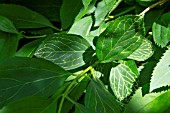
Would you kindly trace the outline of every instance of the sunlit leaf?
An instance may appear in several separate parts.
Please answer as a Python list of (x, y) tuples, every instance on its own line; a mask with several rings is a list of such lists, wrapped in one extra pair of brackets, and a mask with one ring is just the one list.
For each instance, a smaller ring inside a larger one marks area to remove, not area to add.
[(0, 112), (1, 113), (56, 113), (56, 102), (52, 102), (55, 100), (49, 98), (41, 97), (26, 97), (24, 98), (23, 98), (14, 102), (9, 104), (1, 109)]
[(109, 62), (116, 60), (120, 60), (126, 58), (131, 54), (141, 45), (144, 35), (143, 21), (142, 17), (137, 16), (133, 16), (127, 15), (128, 16), (123, 16), (114, 20), (115, 21), (110, 22), (108, 27), (106, 29), (98, 38), (96, 46), (96, 52), (98, 59), (104, 63)]
[(85, 60), (83, 56), (84, 55), (87, 53), (87, 56), (89, 55), (89, 57), (84, 57), (87, 59), (90, 59), (90, 55), (92, 52), (90, 49), (89, 51), (87, 50), (90, 46), (90, 44), (83, 38), (77, 35), (63, 34), (58, 34), (60, 35), (55, 35), (50, 38), (49, 38), (42, 43), (39, 47), (35, 54), (38, 57), (43, 58), (47, 60), (51, 61), (56, 64), (62, 67), (67, 70), (73, 69), (81, 66), (85, 64)]
[(97, 78), (95, 79), (97, 80), (91, 80), (90, 84), (88, 86), (85, 97), (85, 107), (90, 110), (94, 113), (120, 113), (121, 109), (120, 110), (120, 105), (116, 100), (113, 95), (109, 92), (101, 81)]
[(164, 55), (159, 62), (155, 68), (152, 75), (154, 76), (151, 77), (150, 90), (150, 91), (154, 91), (152, 90), (165, 86), (169, 85), (170, 87), (170, 76), (169, 78), (170, 72), (170, 62), (169, 58), (170, 54), (170, 49), (166, 51)]
[(58, 66), (48, 61), (41, 59), (30, 58), (26, 58), (20, 57), (22, 58), (12, 58), (1, 63), (0, 66), (0, 107), (1, 107), (12, 101), (22, 98), (22, 97), (36, 95), (49, 97), (50, 96), (58, 89), (62, 86), (66, 78), (68, 77), (69, 73)]
[(80, 20), (75, 22), (70, 29), (68, 33), (71, 34), (76, 34), (81, 36), (85, 36), (89, 35), (90, 30), (92, 26), (92, 21), (93, 23), (92, 18), (91, 16), (86, 16), (88, 17), (85, 17), (81, 19)]
[(84, 6), (86, 9), (92, 0), (82, 0)]
[(12, 21), (16, 27), (17, 28), (34, 28), (47, 27), (51, 27), (56, 29), (49, 21), (49, 20), (45, 18), (45, 17), (38, 13), (26, 8), (26, 7), (21, 6), (17, 5), (7, 4), (0, 4), (0, 15), (6, 17)]
[[(122, 100), (128, 96), (128, 95), (132, 93), (132, 87), (135, 81), (135, 78), (138, 76), (137, 69), (136, 65), (134, 61), (128, 61), (126, 62), (122, 62), (124, 63), (120, 64), (117, 66), (111, 69), (110, 76), (109, 81), (110, 79), (110, 85), (112, 89), (112, 90), (117, 98), (120, 100)], [(131, 69), (131, 67), (133, 68), (135, 69)]]
[(126, 58), (132, 59), (138, 61), (145, 61), (146, 60), (153, 55), (152, 43), (148, 40), (147, 39), (143, 39), (142, 43), (137, 50), (136, 50), (129, 56)]
[(15, 27), (11, 21), (7, 18), (3, 16), (0, 16), (0, 30), (5, 32), (14, 33), (18, 33)]
[(170, 107), (170, 101), (166, 101), (170, 99), (170, 91), (163, 92), (159, 93), (154, 93), (148, 94), (143, 97), (142, 94), (141, 89), (138, 89), (136, 93), (136, 95), (135, 93), (129, 103), (125, 106), (125, 109), (123, 113), (165, 113), (164, 111)]

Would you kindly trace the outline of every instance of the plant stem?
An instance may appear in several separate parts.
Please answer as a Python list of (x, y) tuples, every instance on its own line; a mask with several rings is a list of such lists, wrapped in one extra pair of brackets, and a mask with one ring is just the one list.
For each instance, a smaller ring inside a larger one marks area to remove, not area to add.
[(140, 16), (145, 14), (146, 13), (151, 9), (159, 5), (163, 5), (165, 3), (169, 1), (170, 0), (161, 0), (157, 2), (146, 8), (144, 11), (139, 14)]
[(66, 89), (62, 96), (62, 97), (59, 107), (58, 113), (61, 113), (61, 110), (65, 99), (69, 93), (71, 88), (77, 83), (77, 80), (85, 74), (99, 63), (101, 62), (97, 61), (91, 66), (90, 66), (87, 68), (74, 79), (71, 83)]

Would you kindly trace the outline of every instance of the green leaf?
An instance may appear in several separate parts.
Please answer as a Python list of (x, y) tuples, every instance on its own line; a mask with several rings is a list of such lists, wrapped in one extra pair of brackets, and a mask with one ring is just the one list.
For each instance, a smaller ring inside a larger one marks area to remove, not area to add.
[[(72, 89), (68, 95), (68, 98), (69, 96), (72, 100), (76, 101), (81, 97), (87, 86), (89, 82), (89, 79), (88, 78), (84, 78), (82, 81), (75, 85), (73, 89)], [(69, 101), (70, 100), (65, 100), (62, 107), (61, 113), (68, 113), (71, 108), (72, 108), (74, 104)]]
[(134, 51), (131, 55), (126, 58), (131, 59), (138, 61), (144, 61), (151, 57), (153, 54), (152, 44), (149, 40), (145, 39), (143, 39), (142, 43), (137, 50)]
[(10, 2), (10, 3), (14, 4), (18, 4), (26, 7), (43, 15), (49, 19), (51, 21), (59, 21), (60, 23), (60, 10), (62, 2), (62, 0), (28, 0), (30, 1), (26, 0), (9, 0)]
[(63, 0), (63, 3), (61, 7), (60, 13), (62, 28), (65, 29), (66, 29), (72, 25), (76, 16), (79, 12), (82, 6), (82, 1), (80, 0)]
[(7, 33), (3, 32), (0, 31), (0, 62), (4, 60), (5, 59), (6, 59), (15, 55), (18, 45), (19, 38), (18, 38), (16, 34)]
[(115, 9), (113, 8), (115, 7), (123, 0), (103, 0), (97, 4), (97, 7), (95, 11), (95, 22), (94, 26), (98, 26), (102, 23), (109, 12), (113, 10), (111, 9)]
[(152, 27), (153, 36), (154, 42), (158, 45), (162, 47), (165, 47), (168, 43), (170, 40), (170, 26), (168, 27), (166, 27), (158, 23), (154, 23)]
[(80, 20), (75, 22), (70, 29), (68, 33), (71, 34), (76, 34), (82, 36), (88, 36), (91, 28), (92, 26), (92, 21), (93, 23), (92, 18), (91, 16), (86, 16), (88, 17), (85, 17), (81, 19)]
[(0, 30), (5, 32), (14, 33), (18, 33), (15, 27), (11, 21), (7, 18), (3, 16), (0, 16)]
[(12, 21), (16, 27), (17, 28), (36, 28), (47, 27), (51, 27), (55, 29), (56, 29), (49, 21), (49, 20), (40, 14), (29, 9), (28, 9), (25, 7), (17, 5), (7, 4), (0, 4), (0, 15), (6, 17)]
[(84, 58), (83, 56), (86, 54), (88, 55), (92, 53), (94, 51), (88, 50), (90, 51), (86, 50), (90, 47), (90, 45), (86, 40), (81, 37), (76, 35), (66, 34), (59, 34), (51, 37), (46, 40), (40, 45), (35, 54), (35, 56), (42, 58), (43, 58), (52, 62), (62, 67), (67, 70), (74, 69), (83, 65), (84, 65), (86, 60), (84, 59), (90, 59), (90, 57), (89, 56)]
[(110, 62), (116, 60), (120, 60), (126, 58), (136, 50), (141, 44), (143, 40), (142, 38), (144, 37), (143, 19), (142, 18), (138, 16), (134, 16), (126, 15), (127, 16), (123, 16), (109, 23), (109, 25), (106, 29), (98, 38), (96, 48), (96, 53), (99, 60), (103, 62), (102, 63)]
[(116, 100), (112, 94), (107, 90), (102, 82), (97, 78), (95, 80), (91, 80), (90, 84), (88, 86), (85, 97), (85, 107), (91, 111), (93, 112), (91, 113), (119, 113), (121, 112), (120, 105)]
[(86, 9), (92, 0), (82, 0), (84, 6)]
[(19, 99), (26, 96), (30, 96), (34, 95), (43, 96), (49, 97), (61, 87), (66, 79), (70, 73), (64, 70), (60, 67), (48, 61), (42, 59), (28, 58), (15, 58), (15, 57), (1, 63), (0, 66), (0, 93), (1, 91), (0, 95), (0, 107), (1, 107), (12, 101)]
[(170, 12), (163, 14), (160, 20), (163, 25), (168, 26), (169, 23), (170, 25), (170, 19), (169, 21), (170, 16)]
[(32, 57), (34, 54), (36, 50), (41, 43), (43, 39), (39, 39), (35, 40), (31, 42), (26, 44), (20, 49), (19, 50), (16, 54), (15, 56), (22, 57)]
[(76, 105), (75, 112), (73, 113), (90, 113), (90, 111), (88, 110), (82, 105), (78, 103), (76, 104), (74, 105)]
[[(120, 100), (122, 100), (128, 96), (128, 95), (132, 93), (132, 88), (135, 81), (135, 79), (138, 75), (136, 74), (139, 73), (135, 71), (137, 71), (137, 68), (135, 62), (131, 60), (131, 61), (124, 62), (115, 67), (111, 69), (110, 76), (109, 81), (110, 79), (110, 85), (112, 89), (112, 90), (117, 98)], [(132, 66), (132, 70), (131, 68)]]
[(140, 88), (139, 91), (138, 89), (135, 95), (133, 95), (133, 96), (129, 103), (125, 106), (125, 109), (123, 113), (164, 113), (163, 111), (169, 108), (170, 106), (170, 101), (166, 101), (170, 99), (170, 91), (163, 92), (159, 93), (154, 93), (148, 94), (143, 97), (142, 98), (142, 93)]
[(23, 98), (12, 103), (10, 103), (6, 106), (1, 109), (0, 112), (1, 113), (56, 113), (56, 103), (53, 103), (54, 100), (49, 98), (43, 97), (27, 97)]
[(170, 62), (169, 58), (170, 54), (170, 49), (166, 51), (164, 55), (159, 62), (155, 68), (152, 75), (154, 76), (151, 77), (150, 90), (150, 91), (154, 91), (153, 90), (164, 86), (168, 86), (166, 85), (170, 86), (170, 76), (169, 78), (170, 72)]

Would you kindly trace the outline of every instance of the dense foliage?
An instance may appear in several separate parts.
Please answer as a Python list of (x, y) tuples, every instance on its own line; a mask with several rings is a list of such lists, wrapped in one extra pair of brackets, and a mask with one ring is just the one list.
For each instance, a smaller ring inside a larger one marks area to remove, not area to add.
[(0, 113), (170, 113), (170, 92), (169, 88), (170, 84), (170, 31), (170, 0), (0, 0)]

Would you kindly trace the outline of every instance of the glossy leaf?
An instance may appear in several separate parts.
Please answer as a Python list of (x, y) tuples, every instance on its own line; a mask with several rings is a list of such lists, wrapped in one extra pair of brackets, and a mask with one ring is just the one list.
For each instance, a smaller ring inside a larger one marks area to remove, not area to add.
[(56, 103), (57, 102), (53, 103), (54, 100), (49, 98), (41, 97), (27, 97), (23, 98), (14, 102), (9, 104), (1, 109), (0, 112), (1, 113), (56, 113)]
[(0, 30), (5, 32), (14, 33), (18, 33), (15, 27), (11, 21), (7, 18), (3, 16), (0, 16)]
[(121, 2), (123, 0), (101, 0), (103, 1), (99, 2), (95, 11), (95, 25), (93, 26), (98, 26), (102, 23), (109, 12), (112, 11), (112, 10), (114, 7), (115, 6)]
[(49, 20), (40, 14), (29, 9), (28, 9), (25, 7), (17, 5), (7, 4), (0, 4), (0, 15), (6, 17), (12, 21), (16, 27), (17, 28), (36, 28), (47, 27), (51, 27), (56, 29), (49, 21)]
[(170, 26), (168, 27), (166, 27), (158, 23), (154, 23), (152, 27), (154, 41), (156, 44), (162, 47), (165, 47), (168, 43), (170, 40)]
[(137, 90), (136, 94), (133, 95), (131, 100), (130, 101), (125, 107), (125, 109), (123, 113), (165, 113), (162, 111), (164, 111), (170, 107), (170, 101), (166, 101), (170, 99), (170, 91), (163, 92), (159, 93), (154, 93), (148, 94), (143, 97), (142, 94), (141, 89), (140, 89), (138, 90)]
[(104, 63), (109, 62), (116, 60), (120, 60), (126, 58), (131, 54), (141, 45), (144, 35), (143, 21), (142, 17), (137, 16), (133, 16), (127, 15), (128, 16), (123, 16), (114, 20), (115, 21), (110, 22), (107, 28), (106, 29), (98, 38), (96, 46), (96, 52), (98, 59)]
[(74, 34), (82, 36), (86, 36), (89, 35), (90, 30), (92, 26), (92, 21), (93, 23), (91, 16), (86, 16), (88, 17), (85, 17), (74, 23), (70, 29), (68, 33), (70, 34)]
[(82, 5), (82, 0), (63, 0), (63, 3), (61, 7), (60, 15), (62, 27), (64, 29), (66, 29), (72, 25), (76, 16), (79, 12), (81, 7), (82, 7), (83, 3)]
[(152, 44), (149, 40), (145, 39), (142, 41), (142, 43), (137, 50), (136, 50), (129, 56), (126, 58), (132, 59), (138, 61), (144, 61), (151, 57), (153, 54)]
[(69, 73), (58, 66), (48, 61), (42, 59), (28, 58), (15, 58), (15, 57), (1, 63), (0, 66), (0, 93), (0, 107), (1, 107), (12, 101), (22, 98), (22, 97), (36, 95), (49, 97), (50, 96), (60, 88), (63, 84), (65, 80), (69, 75)]
[(93, 112), (91, 113), (120, 113), (121, 111), (119, 103), (117, 102), (113, 95), (109, 92), (101, 81), (97, 78), (95, 79), (97, 80), (91, 80), (90, 84), (88, 86), (85, 97), (85, 107), (91, 111)]
[(15, 55), (18, 45), (18, 40), (19, 42), (18, 36), (15, 34), (8, 33), (2, 32), (0, 30), (0, 62), (4, 60), (5, 59), (6, 59)]
[[(136, 76), (137, 78), (137, 73), (135, 73), (137, 69), (136, 65), (134, 61), (128, 61), (126, 62), (122, 62), (124, 63), (120, 64), (117, 66), (111, 69), (109, 81), (110, 81), (110, 85), (112, 89), (112, 90), (117, 98), (120, 100), (122, 100), (128, 96), (128, 95), (132, 93), (132, 88), (135, 81)], [(134, 68), (136, 69), (131, 69), (131, 67)], [(130, 65), (132, 66), (129, 66)]]
[[(84, 39), (81, 37), (76, 35), (64, 34), (58, 34), (60, 35), (55, 35), (50, 38), (49, 38), (42, 43), (37, 50), (35, 54), (38, 57), (43, 58), (47, 60), (51, 61), (56, 64), (62, 67), (67, 70), (73, 69), (81, 66), (85, 64), (84, 60), (85, 60), (83, 56), (86, 52), (88, 55), (93, 51), (89, 50), (89, 51), (87, 50), (90, 46), (88, 42)], [(90, 58), (86, 57), (84, 57), (88, 59)]]
[(19, 50), (16, 54), (15, 56), (22, 57), (32, 57), (34, 54), (36, 50), (41, 43), (43, 39), (38, 39), (33, 41), (29, 43), (28, 43), (25, 45), (20, 49)]
[(166, 51), (164, 55), (159, 62), (155, 68), (152, 75), (154, 76), (151, 77), (150, 90), (150, 91), (154, 91), (153, 90), (164, 86), (168, 86), (166, 85), (170, 86), (170, 80), (169, 76), (170, 72), (170, 62), (169, 58), (170, 54), (170, 49)]

